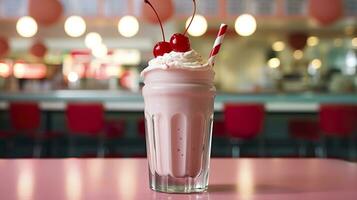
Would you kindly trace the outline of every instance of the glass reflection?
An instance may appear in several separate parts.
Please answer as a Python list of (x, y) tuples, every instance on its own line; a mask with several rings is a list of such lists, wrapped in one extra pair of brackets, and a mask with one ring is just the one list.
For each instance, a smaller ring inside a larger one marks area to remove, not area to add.
[(88, 160), (87, 166), (88, 164), (88, 169), (89, 175), (88, 173), (89, 179), (90, 184), (96, 185), (100, 180), (102, 176), (103, 172), (103, 164), (102, 160)]
[(121, 162), (117, 168), (118, 168), (117, 172), (117, 186), (120, 198), (121, 199), (130, 200), (134, 199), (138, 188), (137, 181), (141, 177), (137, 177), (138, 173), (137, 166), (137, 164), (135, 160), (126, 160), (125, 162)]
[(72, 200), (76, 200), (81, 199), (82, 195), (82, 177), (78, 161), (74, 160), (67, 160), (65, 163), (66, 175), (65, 173), (66, 187), (66, 193), (67, 199)]
[(18, 161), (20, 162), (18, 171), (17, 188), (17, 195), (19, 200), (26, 200), (35, 199), (33, 198), (34, 190), (34, 171), (33, 164), (31, 161), (27, 160), (25, 161)]
[(154, 192), (152, 190), (151, 195), (151, 200), (209, 200), (209, 193), (193, 194), (168, 194), (166, 193)]
[(250, 161), (248, 160), (242, 160), (240, 163), (239, 169), (239, 173), (236, 175), (238, 176), (237, 179), (238, 183), (237, 188), (239, 192), (239, 195), (242, 200), (249, 200), (253, 198), (254, 190), (254, 175), (252, 171), (252, 166)]

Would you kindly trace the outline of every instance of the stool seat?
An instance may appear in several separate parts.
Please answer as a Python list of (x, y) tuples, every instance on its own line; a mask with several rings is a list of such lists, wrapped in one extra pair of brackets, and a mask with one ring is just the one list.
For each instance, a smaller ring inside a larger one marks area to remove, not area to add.
[(251, 139), (255, 137), (262, 131), (265, 114), (264, 105), (259, 103), (228, 103), (224, 105), (225, 129), (230, 137), (242, 139)]
[(320, 104), (319, 117), (320, 122), (319, 125), (321, 130), (324, 135), (331, 136), (346, 137), (352, 134), (356, 129), (357, 119), (356, 115), (357, 111), (357, 106), (348, 104)]
[(124, 120), (120, 120), (120, 119), (118, 120), (106, 120), (104, 123), (104, 133), (106, 138), (116, 138), (123, 137), (125, 132), (126, 124)]
[(213, 124), (213, 128), (212, 133), (213, 136), (222, 137), (226, 136), (226, 133), (225, 124), (224, 120), (216, 119), (218, 120), (214, 120)]
[(0, 131), (0, 139), (6, 139), (12, 135), (14, 135), (10, 132), (12, 131)]
[(83, 135), (94, 136), (99, 134), (103, 131), (104, 125), (104, 109), (102, 103), (67, 103), (66, 115), (67, 123), (69, 130), (72, 134), (79, 134)]
[[(262, 132), (265, 115), (265, 109), (263, 104), (259, 103), (226, 103), (224, 106), (224, 122), (225, 130), (230, 139), (232, 146), (232, 157), (239, 157), (241, 153), (240, 149), (240, 145), (241, 141), (239, 140), (249, 140), (255, 138), (258, 134)], [(262, 155), (264, 155), (264, 146), (262, 138), (260, 141), (260, 149), (262, 149)]]
[[(75, 154), (78, 153), (74, 150), (78, 150), (78, 143), (79, 141), (95, 139), (96, 143), (96, 151), (97, 157), (102, 157), (105, 155), (104, 134), (104, 123), (105, 125), (104, 116), (104, 109), (101, 103), (92, 102), (80, 103), (75, 102), (71, 102), (67, 104), (66, 113), (67, 126), (70, 133), (68, 140), (68, 152), (69, 156), (81, 157)], [(92, 153), (85, 152), (84, 155)]]
[(317, 141), (320, 139), (320, 135), (319, 124), (317, 120), (309, 119), (293, 119), (289, 121), (289, 133), (294, 137), (298, 139), (301, 139), (311, 141)]
[[(30, 157), (41, 157), (42, 151), (42, 139), (38, 137), (41, 133), (40, 129), (41, 127), (41, 112), (38, 103), (34, 102), (10, 102), (9, 107), (10, 119), (12, 130), (8, 132), (7, 136), (17, 139), (27, 139), (31, 140), (31, 144), (33, 141), (33, 150), (32, 155), (24, 155)], [(17, 151), (15, 146), (15, 150), (11, 149), (9, 151)]]
[(145, 120), (146, 119), (142, 118), (138, 120), (137, 127), (140, 138), (141, 137), (145, 138), (145, 131), (146, 133), (145, 126)]

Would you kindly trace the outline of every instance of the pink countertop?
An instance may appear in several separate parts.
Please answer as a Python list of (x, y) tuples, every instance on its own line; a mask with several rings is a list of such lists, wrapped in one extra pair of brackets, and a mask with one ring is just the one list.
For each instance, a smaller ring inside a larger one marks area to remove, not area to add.
[(172, 200), (179, 199), (187, 200), (230, 199), (255, 200), (278, 200), (307, 199), (316, 200), (320, 199), (327, 200), (333, 199), (350, 200), (357, 200), (357, 164), (336, 160), (306, 159), (213, 159), (211, 163), (211, 170), (209, 191), (205, 193), (187, 195), (158, 193), (151, 191), (148, 187), (147, 163), (145, 159), (34, 159), (0, 160), (0, 200), (7, 200), (60, 200), (67, 199), (71, 200), (88, 199), (118, 200), (147, 199)]

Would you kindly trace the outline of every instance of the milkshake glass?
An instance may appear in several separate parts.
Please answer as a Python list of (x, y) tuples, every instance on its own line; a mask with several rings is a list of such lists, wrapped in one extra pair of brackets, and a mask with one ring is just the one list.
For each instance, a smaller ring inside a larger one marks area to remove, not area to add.
[(214, 73), (211, 66), (202, 64), (202, 59), (193, 51), (182, 53), (173, 52), (152, 60), (147, 69), (143, 71), (144, 82), (143, 93), (145, 105), (146, 140), (149, 169), (150, 188), (156, 191), (172, 193), (183, 193), (202, 192), (206, 190), (208, 186), (208, 179), (211, 144), (211, 135), (213, 119), (213, 109), (215, 93), (215, 88), (213, 84)]

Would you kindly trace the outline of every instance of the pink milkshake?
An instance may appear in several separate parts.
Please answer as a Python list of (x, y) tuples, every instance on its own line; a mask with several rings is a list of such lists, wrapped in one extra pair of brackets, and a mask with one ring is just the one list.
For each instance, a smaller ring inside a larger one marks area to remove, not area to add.
[(149, 65), (141, 74), (144, 78), (143, 96), (145, 105), (146, 135), (147, 154), (149, 166), (150, 188), (156, 191), (175, 193), (183, 193), (202, 192), (206, 190), (208, 186), (208, 177), (211, 146), (211, 135), (213, 119), (213, 109), (215, 93), (215, 88), (213, 84), (214, 74), (213, 69), (214, 59), (218, 52), (225, 33), (227, 29), (226, 25), (222, 24), (207, 63), (202, 60), (201, 56), (191, 49), (189, 39), (186, 34), (192, 22), (196, 12), (196, 1), (193, 0), (193, 15), (188, 25), (183, 33), (176, 33), (171, 36), (170, 42), (166, 41), (163, 27), (159, 15), (149, 0), (143, 0), (147, 5), (151, 7), (157, 18), (161, 28), (163, 40), (155, 45), (153, 51), (155, 58), (149, 61)]
[(150, 61), (148, 66), (142, 73), (145, 85), (143, 91), (145, 106), (146, 132), (147, 153), (149, 165), (150, 179), (150, 184), (152, 189), (165, 192), (180, 192), (184, 193), (193, 192), (198, 192), (206, 190), (208, 183), (208, 174), (211, 140), (211, 133), (213, 117), (213, 108), (215, 93), (215, 88), (213, 84), (214, 73), (211, 66), (203, 63), (202, 59), (194, 50), (186, 52), (169, 52)]

